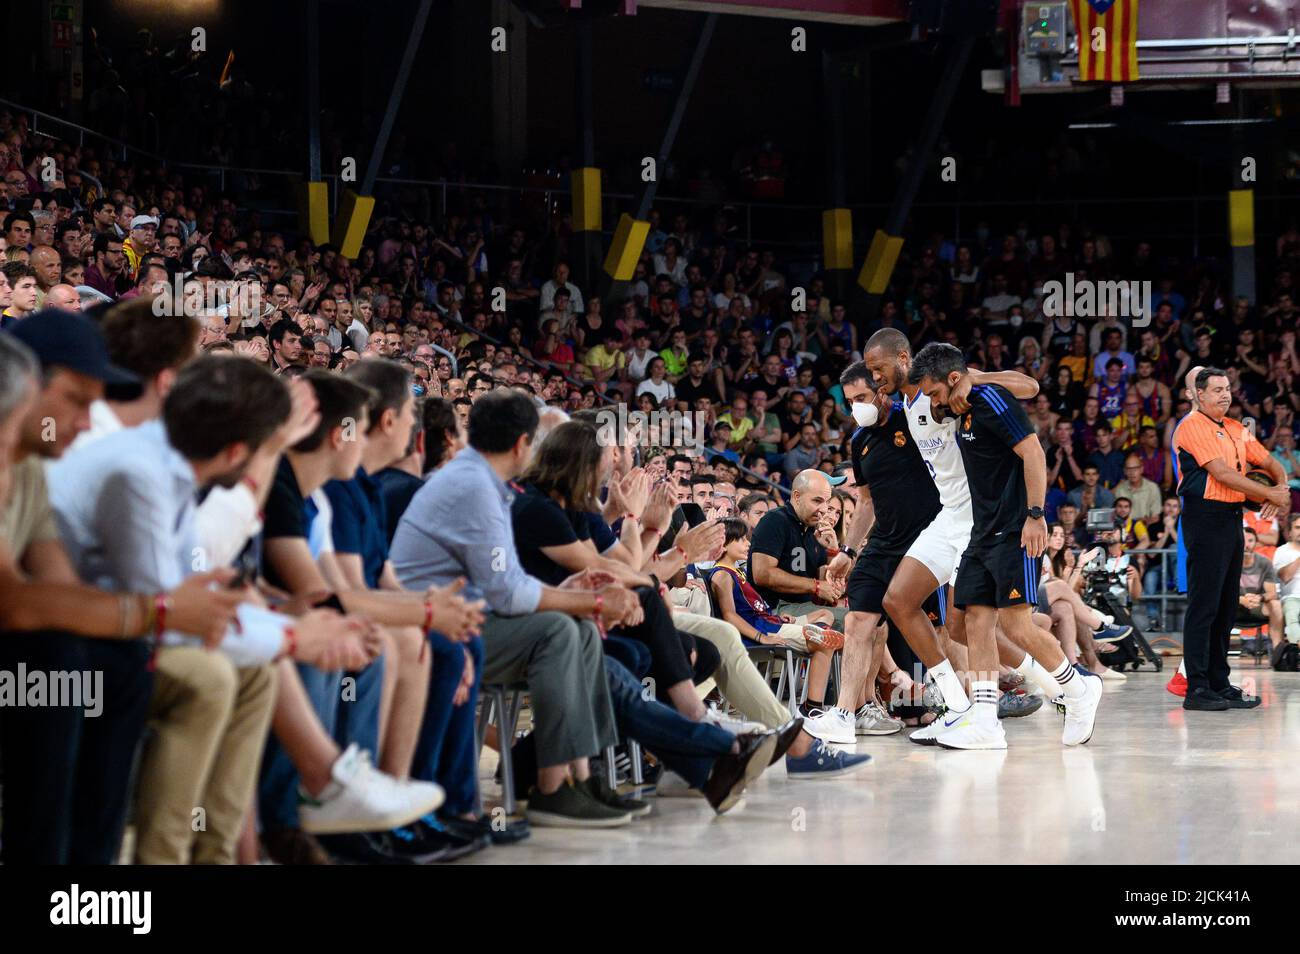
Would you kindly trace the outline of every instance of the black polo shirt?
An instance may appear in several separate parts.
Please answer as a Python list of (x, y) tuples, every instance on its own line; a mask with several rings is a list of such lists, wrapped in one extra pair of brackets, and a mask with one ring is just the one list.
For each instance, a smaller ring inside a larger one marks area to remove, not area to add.
[[(771, 510), (763, 516), (752, 534), (748, 565), (752, 582), (753, 574), (753, 554), (759, 553), (771, 556), (777, 560), (778, 568), (793, 575), (816, 579), (820, 568), (829, 560), (826, 550), (815, 537), (815, 527), (805, 525), (795, 513), (789, 502), (782, 506)], [(776, 607), (780, 601), (803, 602), (811, 600), (811, 594), (781, 593), (753, 583), (754, 587), (770, 607)]]

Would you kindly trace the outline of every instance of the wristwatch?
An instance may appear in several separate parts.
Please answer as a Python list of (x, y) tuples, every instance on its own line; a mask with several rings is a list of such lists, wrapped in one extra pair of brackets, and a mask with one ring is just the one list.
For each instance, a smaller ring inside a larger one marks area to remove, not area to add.
[(851, 559), (856, 559), (858, 555), (857, 551), (853, 548), (846, 546), (841, 548), (840, 552), (847, 554)]
[(1042, 507), (1036, 506), (1028, 508), (1028, 517), (1033, 520), (1042, 519), (1046, 513)]

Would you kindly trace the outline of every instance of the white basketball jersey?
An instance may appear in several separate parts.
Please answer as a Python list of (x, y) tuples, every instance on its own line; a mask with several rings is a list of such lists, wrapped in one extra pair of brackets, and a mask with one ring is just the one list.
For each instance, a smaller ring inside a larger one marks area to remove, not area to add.
[(904, 402), (910, 432), (918, 447), (939, 492), (942, 506), (952, 508), (967, 508), (970, 502), (970, 492), (963, 461), (957, 442), (958, 418), (951, 415), (941, 422), (933, 420), (929, 397), (918, 390), (913, 400)]

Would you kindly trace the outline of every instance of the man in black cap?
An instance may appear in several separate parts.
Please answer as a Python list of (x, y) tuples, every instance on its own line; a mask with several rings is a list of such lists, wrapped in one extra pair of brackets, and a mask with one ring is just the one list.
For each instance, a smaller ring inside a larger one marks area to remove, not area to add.
[[(64, 633), (42, 632), (20, 637), (12, 632), (3, 636), (5, 666), (12, 656), (33, 670), (103, 672), (102, 711), (96, 718), (79, 718), (67, 728), (80, 736), (46, 753), (46, 761), (76, 779), (63, 818), (42, 817), (40, 822), (60, 828), (32, 848), (36, 861), (87, 864), (114, 863), (126, 812), (129, 772), (148, 709), (151, 681), (147, 670), (148, 640), (82, 640)], [(0, 533), (14, 550), (14, 557), (29, 581), (79, 585), (79, 579), (60, 540), (45, 481), (43, 460), (59, 457), (90, 424), (90, 403), (103, 396), (106, 384), (133, 386), (138, 379), (109, 362), (106, 345), (96, 324), (78, 314), (47, 308), (15, 324), (6, 332), (26, 345), (41, 363), (42, 385), (23, 420), (12, 467), (10, 501), (0, 518)], [(6, 857), (12, 856), (6, 835)]]

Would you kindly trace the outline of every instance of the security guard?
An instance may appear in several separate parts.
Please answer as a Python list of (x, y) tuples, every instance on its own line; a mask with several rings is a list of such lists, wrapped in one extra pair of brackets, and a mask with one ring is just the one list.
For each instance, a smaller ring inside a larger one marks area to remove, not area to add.
[[(1184, 658), (1187, 680), (1184, 709), (1218, 711), (1231, 708), (1254, 708), (1260, 701), (1230, 684), (1227, 651), (1230, 632), (1236, 616), (1243, 554), (1242, 509), (1246, 499), (1262, 504), (1265, 516), (1288, 510), (1291, 499), (1282, 467), (1240, 422), (1225, 417), (1232, 400), (1231, 387), (1224, 371), (1207, 366), (1196, 374), (1194, 385), (1197, 409), (1184, 418), (1175, 431), (1173, 442), (1180, 474), (1178, 493), (1183, 499), (1182, 529), (1187, 548), (1188, 603), (1184, 624)], [(1254, 467), (1267, 472), (1275, 485), (1266, 487), (1244, 476)]]

